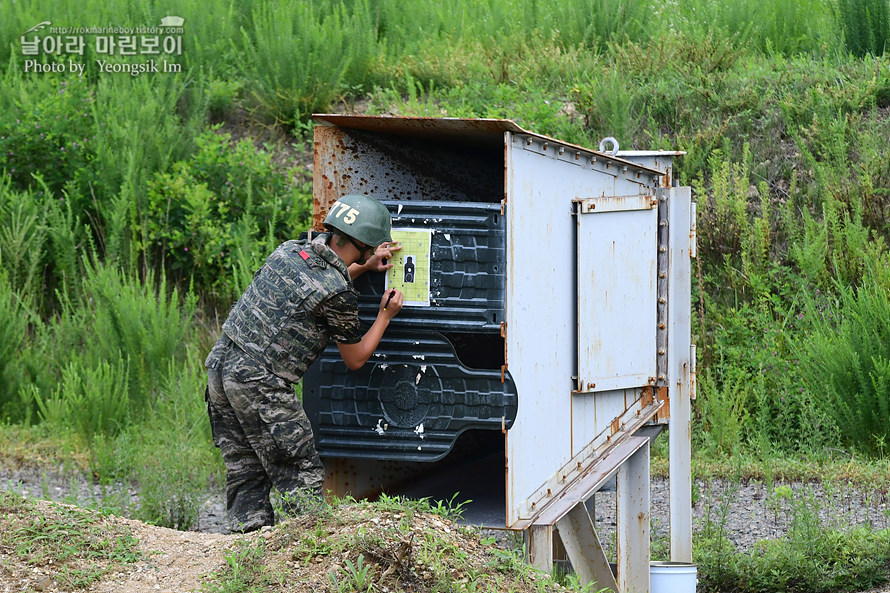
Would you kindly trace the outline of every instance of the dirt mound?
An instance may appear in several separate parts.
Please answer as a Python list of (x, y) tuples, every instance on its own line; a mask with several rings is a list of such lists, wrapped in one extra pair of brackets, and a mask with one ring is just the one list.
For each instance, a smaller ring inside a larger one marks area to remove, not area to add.
[(458, 588), (486, 591), (555, 591), (566, 590), (524, 563), (515, 551), (500, 548), (481, 538), (477, 530), (458, 526), (444, 517), (420, 510), (414, 503), (390, 500), (382, 503), (350, 502), (324, 508), (246, 536), (176, 531), (110, 515), (103, 515), (61, 503), (25, 498), (13, 493), (1, 493), (0, 502), (0, 591), (71, 591), (140, 593), (244, 590), (278, 592), (315, 591), (427, 591)]

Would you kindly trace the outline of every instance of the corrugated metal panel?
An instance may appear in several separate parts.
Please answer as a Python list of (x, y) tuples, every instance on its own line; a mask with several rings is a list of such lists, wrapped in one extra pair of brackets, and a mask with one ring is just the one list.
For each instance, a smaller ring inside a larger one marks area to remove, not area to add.
[[(462, 332), (498, 332), (504, 319), (506, 272), (506, 225), (498, 204), (439, 201), (384, 201), (392, 214), (394, 228), (431, 229), (430, 307), (404, 307), (389, 325), (392, 330), (414, 329), (419, 331)], [(360, 293), (361, 319), (368, 324), (373, 323), (383, 290), (383, 274), (366, 274), (356, 279), (355, 286)]]
[(499, 430), (510, 427), (515, 417), (518, 403), (516, 387), (508, 374), (502, 384), (500, 370), (469, 369), (460, 363), (449, 341), (442, 335), (388, 332), (370, 361), (358, 371), (350, 371), (342, 361), (335, 346), (329, 347), (304, 377), (304, 406), (313, 426), (318, 451), (323, 456), (392, 459), (407, 461), (434, 461), (446, 455), (462, 432), (469, 429)]

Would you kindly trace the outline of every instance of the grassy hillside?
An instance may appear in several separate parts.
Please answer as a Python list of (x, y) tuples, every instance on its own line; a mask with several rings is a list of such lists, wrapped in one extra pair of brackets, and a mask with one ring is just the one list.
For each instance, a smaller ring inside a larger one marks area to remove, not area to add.
[[(839, 453), (870, 464), (885, 457), (890, 439), (890, 73), (887, 62), (887, 0), (739, 0), (735, 2), (591, 0), (557, 4), (516, 0), (353, 1), (210, 0), (199, 2), (60, 0), (0, 5), (0, 264), (0, 410), (8, 449), (49, 439), (57, 450), (81, 460), (99, 480), (136, 478), (150, 495), (138, 512), (149, 521), (188, 525), (191, 492), (199, 492), (221, 472), (203, 409), (203, 359), (219, 330), (219, 311), (226, 311), (270, 248), (306, 227), (310, 206), (311, 112), (328, 111), (509, 118), (534, 131), (593, 147), (605, 136), (616, 136), (624, 148), (685, 150), (678, 168), (681, 182), (693, 186), (699, 214), (699, 251), (692, 294), (700, 378), (695, 434), (697, 464), (738, 460), (767, 466), (784, 457), (787, 467), (817, 467)], [(24, 56), (22, 42), (50, 32), (24, 33), (45, 20), (58, 27), (154, 26), (171, 13), (184, 18), (180, 52), (123, 56), (99, 53), (90, 33), (83, 55), (57, 51)], [(182, 68), (177, 72), (111, 72), (152, 58)]]

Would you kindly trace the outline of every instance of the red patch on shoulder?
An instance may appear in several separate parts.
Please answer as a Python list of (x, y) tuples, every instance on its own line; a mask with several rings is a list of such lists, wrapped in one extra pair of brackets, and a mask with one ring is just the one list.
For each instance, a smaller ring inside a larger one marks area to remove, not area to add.
[(302, 257), (302, 259), (307, 260), (311, 257), (310, 256), (305, 250), (301, 250), (299, 253), (300, 257)]

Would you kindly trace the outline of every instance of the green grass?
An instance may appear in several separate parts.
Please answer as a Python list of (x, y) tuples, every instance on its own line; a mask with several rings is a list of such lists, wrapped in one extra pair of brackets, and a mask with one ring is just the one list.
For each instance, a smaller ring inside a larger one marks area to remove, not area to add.
[(426, 502), (389, 498), (375, 503), (336, 499), (312, 513), (281, 524), (272, 530), (268, 536), (235, 548), (227, 555), (225, 568), (210, 578), (202, 590), (206, 593), (221, 593), (237, 591), (286, 591), (290, 582), (313, 582), (329, 591), (373, 591), (392, 590), (545, 592), (586, 589), (577, 586), (566, 588), (555, 583), (550, 577), (533, 569), (523, 560), (521, 550), (496, 548), (490, 541), (482, 541), (475, 530), (455, 526)]
[[(140, 555), (136, 548), (137, 541), (126, 528), (105, 524), (101, 516), (81, 509), (47, 503), (38, 503), (23, 498), (12, 492), (0, 492), (0, 548), (7, 559), (4, 563), (9, 574), (28, 581), (36, 575), (44, 575), (57, 586), (74, 589), (84, 589), (100, 579), (106, 572), (138, 560)], [(34, 578), (38, 590), (49, 586)]]
[(779, 538), (759, 541), (749, 550), (737, 550), (728, 539), (726, 530), (727, 506), (732, 503), (733, 491), (725, 492), (710, 504), (696, 539), (693, 556), (698, 568), (700, 590), (768, 593), (790, 591), (827, 592), (870, 589), (890, 582), (890, 529), (885, 515), (882, 529), (867, 525), (852, 526), (845, 524), (841, 509), (827, 508), (831, 520), (823, 521), (820, 517), (820, 504), (811, 491), (795, 492), (787, 485), (768, 489), (767, 507), (771, 507), (777, 519), (781, 514), (787, 525), (787, 534)]

